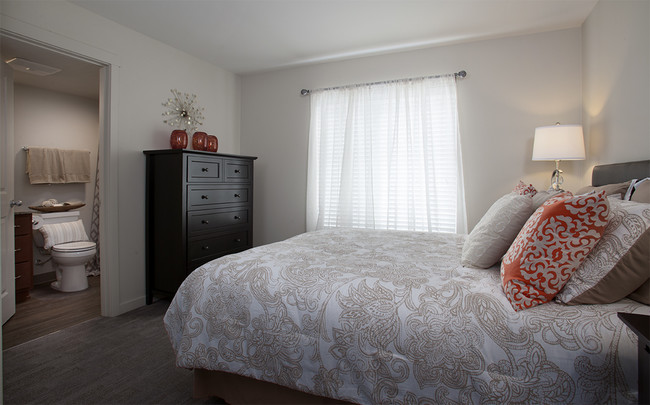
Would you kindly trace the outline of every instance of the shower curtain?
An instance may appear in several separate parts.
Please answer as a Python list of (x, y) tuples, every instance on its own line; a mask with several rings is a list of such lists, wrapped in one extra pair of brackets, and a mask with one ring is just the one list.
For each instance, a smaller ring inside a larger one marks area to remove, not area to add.
[(90, 235), (91, 240), (96, 243), (96, 248), (97, 252), (93, 259), (86, 266), (86, 274), (89, 276), (96, 276), (100, 274), (100, 255), (99, 232), (99, 217), (101, 201), (100, 200), (100, 193), (99, 178), (100, 169), (99, 162), (100, 152), (98, 146), (95, 180), (94, 196), (93, 201), (91, 222)]

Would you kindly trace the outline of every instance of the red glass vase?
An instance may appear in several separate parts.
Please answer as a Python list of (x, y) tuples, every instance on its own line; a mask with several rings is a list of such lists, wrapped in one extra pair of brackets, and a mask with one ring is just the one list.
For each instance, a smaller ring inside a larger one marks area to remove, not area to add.
[(194, 150), (198, 150), (203, 151), (207, 150), (208, 141), (208, 137), (207, 133), (203, 132), (196, 132), (193, 134), (192, 141), (192, 146)]
[(218, 148), (218, 139), (216, 136), (212, 135), (208, 135), (207, 140), (207, 151), (213, 152), (217, 152)]
[(170, 141), (170, 145), (172, 149), (186, 149), (188, 142), (188, 138), (187, 134), (185, 130), (173, 130), (171, 134)]

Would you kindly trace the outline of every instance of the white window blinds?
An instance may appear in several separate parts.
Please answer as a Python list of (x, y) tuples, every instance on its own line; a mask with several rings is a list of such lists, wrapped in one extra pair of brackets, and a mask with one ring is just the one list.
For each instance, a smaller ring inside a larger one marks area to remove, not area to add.
[(446, 232), (466, 232), (461, 159), (456, 100), (456, 83), (454, 75), (440, 77), (406, 80), (317, 91), (312, 93), (309, 150), (307, 204), (307, 230), (341, 226), (367, 228)]

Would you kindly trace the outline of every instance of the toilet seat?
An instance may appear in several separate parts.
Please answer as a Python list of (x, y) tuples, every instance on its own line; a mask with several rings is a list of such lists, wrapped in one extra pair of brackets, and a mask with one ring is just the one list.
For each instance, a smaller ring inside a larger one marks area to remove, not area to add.
[(89, 241), (81, 241), (79, 242), (71, 242), (55, 245), (50, 249), (54, 252), (69, 253), (76, 253), (89, 251), (95, 249), (97, 243)]

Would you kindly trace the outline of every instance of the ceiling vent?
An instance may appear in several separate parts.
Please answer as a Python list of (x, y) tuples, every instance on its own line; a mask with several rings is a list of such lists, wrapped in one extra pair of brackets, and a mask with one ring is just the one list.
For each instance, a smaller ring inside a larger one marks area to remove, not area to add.
[(39, 76), (48, 76), (56, 73), (61, 71), (61, 69), (56, 68), (20, 58), (13, 58), (6, 61), (7, 65), (8, 64), (15, 70), (32, 74)]

